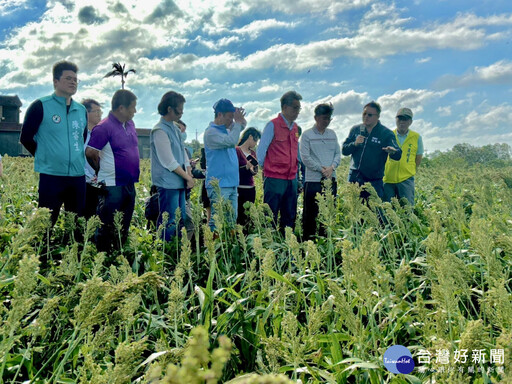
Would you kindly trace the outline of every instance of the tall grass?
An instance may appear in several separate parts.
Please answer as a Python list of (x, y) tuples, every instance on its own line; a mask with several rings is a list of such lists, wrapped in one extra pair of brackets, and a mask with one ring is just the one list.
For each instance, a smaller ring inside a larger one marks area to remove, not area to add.
[[(512, 246), (512, 191), (499, 171), (479, 166), (477, 172), (437, 166), (423, 169), (417, 177), (417, 206), (403, 206), (397, 201), (382, 204), (373, 193), (367, 205), (360, 202), (360, 188), (340, 181), (337, 200), (330, 196), (318, 196), (320, 222), (327, 236), (301, 243), (301, 228), (287, 229), (284, 238), (273, 228), (267, 205), (259, 203), (247, 205), (253, 223), (244, 228), (228, 225), (221, 214), (215, 218), (219, 234), (215, 236), (204, 223), (195, 188), (192, 193), (192, 208), (196, 237), (190, 242), (183, 231), (181, 238), (165, 244), (160, 233), (146, 231), (142, 203), (148, 192), (147, 164), (143, 161), (143, 174), (128, 243), (118, 252), (110, 254), (98, 253), (90, 238), (99, 224), (97, 217), (73, 229), (74, 221), (62, 214), (55, 228), (50, 229), (49, 211), (36, 208), (36, 182), (29, 159), (3, 158), (6, 177), (0, 180), (0, 292), (2, 296), (0, 338), (1, 382), (59, 382), (104, 383), (146, 382), (157, 383), (283, 383), (291, 381), (306, 383), (416, 383), (427, 382), (460, 383), (511, 382), (512, 298), (511, 286)], [(384, 366), (382, 358), (387, 348), (397, 343), (409, 347), (415, 357), (420, 350), (454, 352), (461, 349), (502, 349), (506, 352), (502, 371), (487, 372), (483, 364), (480, 372), (442, 372), (434, 357), (426, 372), (415, 370), (409, 375), (393, 375)], [(83, 233), (76, 239), (72, 236), (77, 230)], [(257, 201), (261, 201), (259, 184)]]

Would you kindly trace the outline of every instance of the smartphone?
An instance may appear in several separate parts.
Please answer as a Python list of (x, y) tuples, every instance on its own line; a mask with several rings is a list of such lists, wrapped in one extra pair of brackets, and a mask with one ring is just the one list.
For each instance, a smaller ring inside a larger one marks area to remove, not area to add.
[(249, 155), (247, 156), (247, 160), (251, 165), (255, 166), (258, 166), (258, 162), (256, 158), (251, 155)]

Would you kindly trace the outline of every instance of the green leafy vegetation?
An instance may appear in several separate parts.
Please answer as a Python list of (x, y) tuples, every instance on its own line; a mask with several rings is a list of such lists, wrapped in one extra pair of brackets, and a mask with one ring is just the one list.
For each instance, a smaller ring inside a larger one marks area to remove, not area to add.
[[(300, 242), (301, 227), (286, 231), (284, 238), (272, 228), (265, 204), (250, 205), (251, 226), (230, 231), (219, 216), (218, 238), (203, 224), (196, 186), (192, 194), (194, 221), (201, 236), (191, 242), (184, 237), (166, 245), (146, 229), (143, 208), (150, 187), (148, 163), (144, 161), (129, 242), (120, 254), (97, 253), (91, 240), (100, 221), (93, 219), (86, 223), (62, 214), (50, 236), (49, 211), (37, 208), (37, 176), (32, 172), (32, 159), (3, 157), (5, 177), (1, 179), (0, 240), (0, 321), (0, 376), (3, 382), (68, 383), (287, 383), (291, 382), (314, 383), (512, 383), (512, 204), (511, 165), (504, 161), (500, 167), (456, 161), (441, 162), (437, 157), (426, 162), (417, 176), (417, 206), (383, 203), (371, 196), (368, 206), (360, 203), (358, 187), (340, 181), (338, 199), (320, 196), (320, 222), (327, 227), (326, 236), (307, 242)], [(409, 348), (418, 365), (410, 375), (395, 375), (385, 368), (382, 357), (387, 348), (398, 343)], [(460, 349), (470, 350), (468, 362), (449, 372), (435, 357), (445, 349), (452, 356)], [(489, 349), (503, 349), (504, 364), (489, 363)], [(486, 363), (472, 364), (471, 350), (487, 350)], [(419, 371), (418, 352), (431, 352), (432, 361)], [(337, 172), (343, 180), (348, 169), (345, 161)], [(474, 373), (467, 372), (469, 365), (476, 365)], [(384, 212), (385, 225), (378, 219)], [(257, 187), (260, 202), (261, 185)]]

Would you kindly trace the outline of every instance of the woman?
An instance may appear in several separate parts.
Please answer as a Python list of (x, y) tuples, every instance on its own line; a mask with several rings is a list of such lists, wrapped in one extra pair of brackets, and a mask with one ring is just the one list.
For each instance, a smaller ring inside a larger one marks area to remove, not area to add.
[(237, 223), (245, 226), (248, 222), (248, 218), (245, 213), (244, 204), (246, 202), (255, 202), (256, 193), (253, 176), (258, 173), (258, 163), (254, 149), (261, 136), (261, 134), (256, 128), (250, 127), (244, 131), (236, 149), (239, 163), (239, 172), (240, 182), (238, 188), (238, 214)]
[[(151, 160), (151, 172), (152, 184), (156, 186), (159, 194), (159, 214), (157, 225), (162, 223), (163, 213), (167, 212), (169, 216), (163, 238), (168, 241), (172, 238), (183, 224), (186, 214), (185, 193), (187, 188), (192, 188), (195, 183), (189, 171), (190, 165), (181, 136), (181, 130), (177, 123), (183, 114), (185, 99), (181, 94), (171, 91), (164, 94), (158, 106), (158, 111), (161, 116), (160, 120), (151, 131), (150, 136)], [(175, 211), (179, 206), (181, 213), (181, 218), (177, 229)]]

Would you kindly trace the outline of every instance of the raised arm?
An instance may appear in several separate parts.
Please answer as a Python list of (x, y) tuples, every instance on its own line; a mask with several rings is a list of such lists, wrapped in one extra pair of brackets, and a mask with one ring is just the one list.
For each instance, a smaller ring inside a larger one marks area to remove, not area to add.
[(237, 144), (239, 140), (241, 129), (242, 131), (243, 127), (240, 123), (235, 122), (232, 127), (228, 135), (218, 133), (210, 129), (207, 131), (204, 137), (204, 145), (211, 149), (215, 149), (234, 148)]

